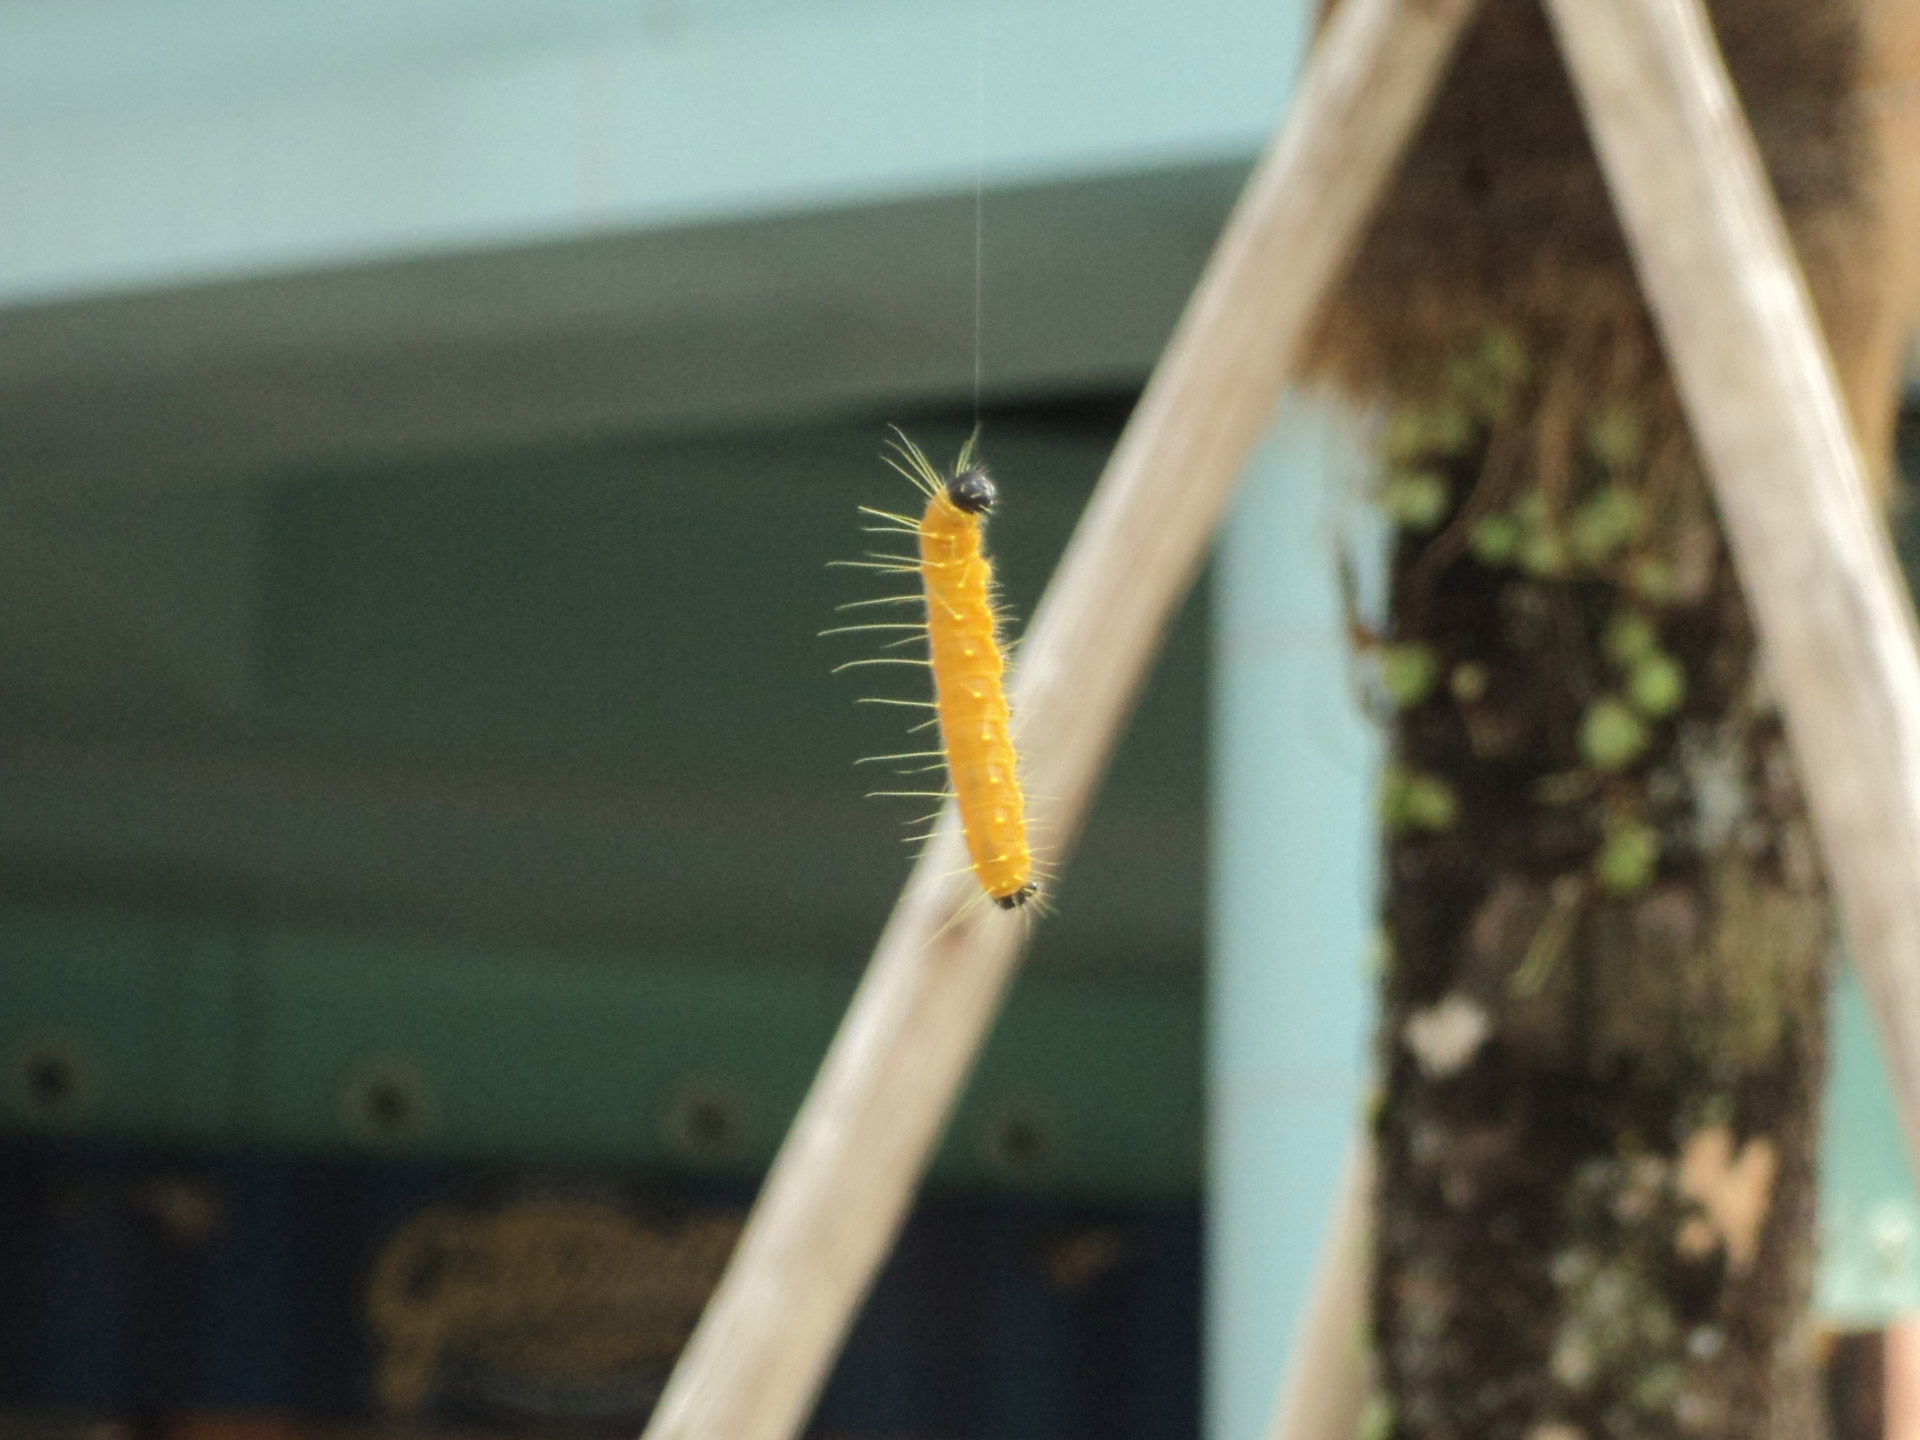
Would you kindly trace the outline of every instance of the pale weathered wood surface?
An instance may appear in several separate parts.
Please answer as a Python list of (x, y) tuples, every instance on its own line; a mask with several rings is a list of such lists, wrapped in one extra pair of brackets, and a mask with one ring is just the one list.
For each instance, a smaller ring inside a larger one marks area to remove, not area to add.
[(1354, 1440), (1358, 1437), (1368, 1391), (1368, 1289), (1372, 1207), (1375, 1170), (1371, 1146), (1363, 1133), (1354, 1140), (1328, 1222), (1307, 1304), (1299, 1322), (1266, 1432), (1267, 1440)]
[(1853, 957), (1874, 1002), (1910, 1152), (1920, 1158), (1920, 663), (1915, 621), (1784, 227), (1699, 0), (1548, 0), (1548, 5), (1715, 492), (1784, 714)]
[[(1060, 856), (1071, 839), (1170, 615), (1190, 585), (1238, 476), (1294, 367), (1306, 333), (1429, 98), (1473, 0), (1345, 0), (1319, 41), (1286, 125), (1254, 174), (1041, 604), (1023, 649), (1013, 699), (1040, 851)], [(973, 891), (950, 814), (904, 889), (850, 1010), (773, 1168), (738, 1248), (647, 1429), (650, 1440), (784, 1440), (800, 1430), (873, 1276), (890, 1247), (923, 1168), (993, 1017), (1024, 933), (1024, 919), (979, 906), (954, 919)]]

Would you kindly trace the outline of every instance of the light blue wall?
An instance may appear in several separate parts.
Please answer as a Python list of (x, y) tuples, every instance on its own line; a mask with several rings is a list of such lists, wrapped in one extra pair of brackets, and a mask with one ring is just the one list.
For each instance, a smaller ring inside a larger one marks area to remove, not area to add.
[(461, 247), (483, 247), (952, 190), (971, 184), (978, 164), (990, 186), (1253, 154), (1282, 111), (1304, 24), (1305, 0), (746, 0), (213, 0), (89, 0), (86, 5), (0, 4), (0, 304)]
[(1848, 966), (1835, 979), (1830, 1037), (1831, 1068), (1822, 1141), (1821, 1262), (1815, 1294), (1815, 1305), (1827, 1322), (1843, 1328), (1877, 1328), (1898, 1317), (1920, 1311), (1920, 1193), (1906, 1154), (1883, 1056), (1862, 985)]
[(1365, 1064), (1375, 840), (1371, 799), (1376, 736), (1352, 705), (1346, 638), (1334, 575), (1337, 550), (1366, 536), (1341, 533), (1350, 525), (1364, 529), (1354, 462), (1333, 422), (1290, 407), (1253, 463), (1220, 548), (1216, 607), (1210, 1049), (1206, 1432), (1211, 1440), (1254, 1440), (1261, 1435), (1321, 1240), (1333, 1189), (1359, 1112)]

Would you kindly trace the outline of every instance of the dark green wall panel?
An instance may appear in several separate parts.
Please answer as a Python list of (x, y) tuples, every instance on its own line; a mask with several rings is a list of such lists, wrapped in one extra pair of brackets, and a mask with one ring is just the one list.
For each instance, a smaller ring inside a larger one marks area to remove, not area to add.
[[(0, 922), (0, 1053), (6, 1057), (6, 1129), (257, 1144), (306, 1152), (373, 1150), (424, 1155), (655, 1166), (724, 1174), (757, 1173), (777, 1147), (852, 993), (849, 977), (785, 960), (754, 962), (493, 953), (276, 934), (264, 937), (20, 914)], [(1019, 982), (959, 1109), (935, 1171), (944, 1181), (1091, 1194), (1182, 1194), (1198, 1187), (1201, 1113), (1198, 1000), (1187, 986), (1160, 982), (1103, 983), (1034, 976)]]

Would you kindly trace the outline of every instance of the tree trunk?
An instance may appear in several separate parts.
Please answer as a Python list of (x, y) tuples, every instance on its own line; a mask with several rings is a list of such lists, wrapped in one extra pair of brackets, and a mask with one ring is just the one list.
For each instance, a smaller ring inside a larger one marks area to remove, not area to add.
[[(1814, 1244), (1816, 1131), (1833, 920), (1814, 844), (1744, 601), (1563, 72), (1533, 0), (1490, 0), (1327, 321), (1321, 372), (1387, 411), (1378, 501), (1397, 526), (1388, 617), (1371, 653), (1395, 754), (1386, 778), (1377, 1222), (1372, 1314), (1379, 1373), (1376, 1434), (1411, 1437), (1812, 1436), (1822, 1430), (1806, 1311)], [(1819, 0), (1722, 0), (1714, 16), (1816, 295), (1870, 455), (1885, 455), (1914, 263), (1920, 261), (1907, 92), (1875, 89), (1915, 6), (1891, 0), (1871, 13)]]

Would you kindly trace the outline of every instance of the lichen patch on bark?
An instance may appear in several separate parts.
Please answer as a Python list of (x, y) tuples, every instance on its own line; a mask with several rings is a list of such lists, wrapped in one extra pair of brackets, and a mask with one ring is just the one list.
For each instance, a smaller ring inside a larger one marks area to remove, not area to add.
[(1699, 1205), (1702, 1213), (1683, 1222), (1675, 1238), (1681, 1254), (1696, 1260), (1708, 1257), (1716, 1247), (1724, 1246), (1730, 1271), (1736, 1277), (1746, 1272), (1757, 1252), (1761, 1228), (1769, 1210), (1779, 1157), (1772, 1143), (1763, 1136), (1750, 1139), (1735, 1153), (1732, 1131), (1725, 1125), (1710, 1125), (1687, 1139), (1679, 1161), (1679, 1187), (1683, 1196)]

